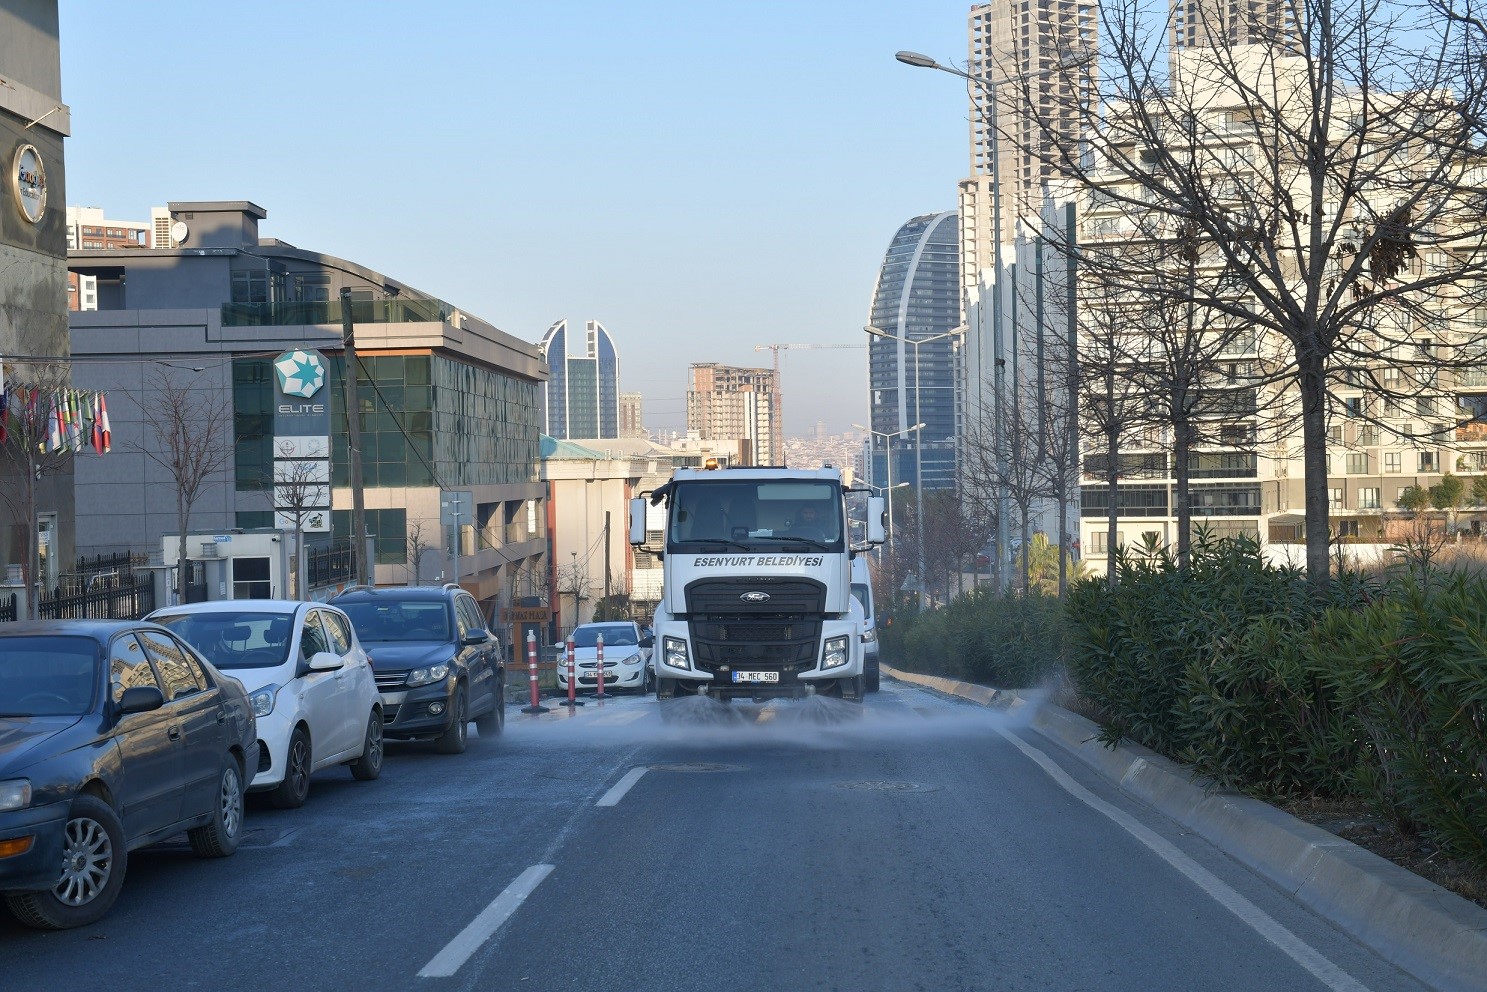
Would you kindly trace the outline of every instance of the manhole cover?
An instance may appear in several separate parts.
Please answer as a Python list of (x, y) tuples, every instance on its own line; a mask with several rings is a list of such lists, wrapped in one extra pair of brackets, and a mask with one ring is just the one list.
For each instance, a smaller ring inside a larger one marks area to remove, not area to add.
[(693, 773), (733, 771), (738, 770), (738, 766), (716, 763), (676, 763), (652, 765), (647, 767), (653, 771)]
[(838, 783), (839, 788), (864, 791), (904, 792), (919, 792), (938, 791), (939, 786), (921, 784), (909, 782), (881, 781)]

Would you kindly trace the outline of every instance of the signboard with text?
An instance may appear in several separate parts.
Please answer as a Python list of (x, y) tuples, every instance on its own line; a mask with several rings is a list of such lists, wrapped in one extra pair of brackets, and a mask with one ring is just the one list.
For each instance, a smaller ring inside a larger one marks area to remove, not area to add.
[(273, 360), (275, 426), (273, 484), (276, 528), (313, 532), (329, 532), (331, 516), (330, 455), (330, 397), (327, 388), (327, 364), (322, 354), (312, 349), (294, 349), (281, 354)]

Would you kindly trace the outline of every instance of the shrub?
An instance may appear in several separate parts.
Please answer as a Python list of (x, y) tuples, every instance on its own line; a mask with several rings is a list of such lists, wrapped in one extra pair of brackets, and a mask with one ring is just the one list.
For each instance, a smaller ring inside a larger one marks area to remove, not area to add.
[(996, 598), (984, 590), (959, 597), (942, 609), (897, 615), (882, 637), (886, 661), (909, 671), (940, 675), (1003, 688), (1024, 688), (1043, 683), (1062, 663), (1065, 626), (1059, 599), (1036, 592), (1026, 597)]

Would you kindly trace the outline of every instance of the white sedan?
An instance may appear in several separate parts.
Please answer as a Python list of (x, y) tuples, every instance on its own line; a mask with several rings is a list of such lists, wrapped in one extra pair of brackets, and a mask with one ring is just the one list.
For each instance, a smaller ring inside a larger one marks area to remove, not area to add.
[[(649, 641), (636, 623), (628, 621), (586, 623), (575, 628), (572, 634), (574, 645), (575, 681), (577, 690), (596, 690), (598, 683), (598, 643), (603, 637), (604, 682), (606, 694), (619, 690), (648, 693), (653, 683), (653, 670), (649, 664), (651, 652)], [(558, 652), (557, 687), (561, 693), (567, 693), (569, 684), (565, 643)]]
[(255, 715), (260, 743), (260, 759), (248, 789), (269, 792), (270, 801), (278, 808), (295, 808), (305, 803), (313, 771), (345, 763), (357, 780), (372, 780), (380, 774), (384, 750), (381, 700), (370, 663), (345, 612), (327, 604), (270, 600), (203, 602), (162, 609), (146, 618), (169, 627), (222, 670), (243, 682)]

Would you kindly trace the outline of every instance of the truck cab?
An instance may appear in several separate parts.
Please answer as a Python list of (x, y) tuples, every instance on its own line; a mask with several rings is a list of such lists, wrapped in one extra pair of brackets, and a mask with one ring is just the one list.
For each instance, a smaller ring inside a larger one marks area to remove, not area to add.
[[(746, 698), (757, 700), (822, 694), (860, 703), (864, 693), (862, 617), (851, 592), (852, 557), (863, 550), (850, 545), (843, 483), (838, 469), (750, 468), (679, 469), (648, 501), (664, 511), (663, 559), (663, 591), (654, 618), (654, 660), (658, 698), (705, 694), (723, 700)], [(642, 496), (631, 504), (630, 538), (633, 545), (646, 543), (646, 499)], [(882, 499), (872, 498), (868, 509), (867, 544), (883, 542)]]

